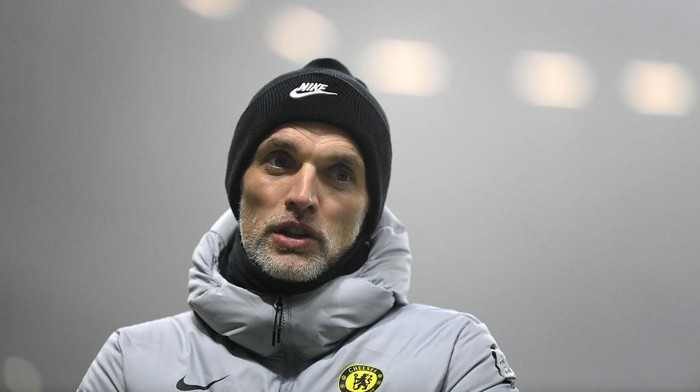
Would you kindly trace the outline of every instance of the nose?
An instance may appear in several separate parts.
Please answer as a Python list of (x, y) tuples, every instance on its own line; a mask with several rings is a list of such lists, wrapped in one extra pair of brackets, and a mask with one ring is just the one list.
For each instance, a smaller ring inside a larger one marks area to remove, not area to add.
[(285, 202), (286, 208), (297, 216), (302, 217), (311, 213), (315, 212), (318, 206), (317, 189), (317, 178), (315, 170), (311, 165), (305, 164), (290, 178), (291, 182), (289, 190)]

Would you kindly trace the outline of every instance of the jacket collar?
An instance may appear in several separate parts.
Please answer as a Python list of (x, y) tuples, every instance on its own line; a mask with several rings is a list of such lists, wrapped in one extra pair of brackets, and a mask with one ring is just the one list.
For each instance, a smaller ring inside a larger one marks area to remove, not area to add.
[(286, 310), (283, 315), (283, 330), (279, 344), (272, 344), (273, 331), (276, 315), (274, 303), (280, 299), (276, 296), (260, 295), (231, 284), (218, 271), (218, 255), (233, 237), (238, 225), (231, 211), (224, 213), (203, 238), (195, 249), (188, 287), (189, 291), (188, 302), (193, 311), (218, 333), (227, 337), (239, 345), (266, 358), (282, 354), (285, 348), (293, 347), (300, 360), (313, 358), (329, 352), (352, 333), (375, 322), (396, 305), (406, 305), (409, 285), (411, 257), (407, 234), (403, 226), (389, 210), (385, 207), (381, 220), (371, 237), (372, 247), (366, 263), (352, 274), (339, 277), (312, 291), (282, 298)]

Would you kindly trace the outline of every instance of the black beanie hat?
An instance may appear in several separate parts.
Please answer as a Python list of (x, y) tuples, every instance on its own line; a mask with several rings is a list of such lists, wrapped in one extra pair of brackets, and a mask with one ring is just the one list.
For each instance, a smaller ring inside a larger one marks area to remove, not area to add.
[(225, 182), (229, 203), (237, 219), (240, 219), (239, 210), (243, 175), (249, 166), (258, 146), (278, 126), (293, 122), (306, 121), (331, 124), (346, 132), (359, 147), (364, 160), (370, 205), (366, 215), (363, 230), (364, 234), (371, 234), (379, 220), (386, 198), (390, 178), (392, 154), (388, 121), (382, 109), (363, 82), (353, 76), (345, 66), (335, 59), (316, 59), (300, 69), (277, 77), (263, 87), (252, 99), (238, 121), (229, 152)]

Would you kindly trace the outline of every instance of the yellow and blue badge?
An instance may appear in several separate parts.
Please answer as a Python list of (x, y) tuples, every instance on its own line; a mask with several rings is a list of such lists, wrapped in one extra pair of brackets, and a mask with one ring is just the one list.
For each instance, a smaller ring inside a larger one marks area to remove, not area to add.
[(356, 392), (360, 391), (365, 392), (375, 392), (381, 385), (385, 376), (380, 369), (372, 366), (361, 364), (353, 364), (346, 367), (341, 374), (339, 378), (339, 390), (343, 392)]

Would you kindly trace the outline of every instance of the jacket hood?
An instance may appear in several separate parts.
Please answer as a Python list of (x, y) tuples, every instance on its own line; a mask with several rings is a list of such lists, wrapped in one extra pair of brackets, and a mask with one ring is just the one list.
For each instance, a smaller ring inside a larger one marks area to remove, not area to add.
[[(339, 277), (314, 290), (296, 295), (284, 297), (257, 294), (231, 284), (219, 273), (218, 262), (219, 253), (234, 237), (238, 224), (231, 210), (225, 212), (203, 237), (193, 254), (193, 266), (189, 271), (188, 302), (193, 311), (215, 331), (251, 351), (264, 357), (270, 357), (292, 352), (300, 359), (310, 359), (326, 353), (354, 332), (375, 322), (394, 306), (407, 304), (407, 295), (409, 287), (411, 256), (406, 229), (388, 209), (384, 208), (380, 221), (371, 236), (371, 248), (367, 261), (354, 273)], [(276, 316), (275, 303), (282, 298), (284, 305), (284, 311), (280, 344), (273, 344), (272, 339)]]

